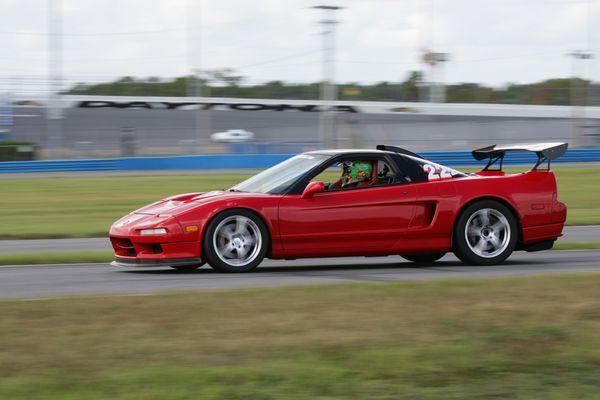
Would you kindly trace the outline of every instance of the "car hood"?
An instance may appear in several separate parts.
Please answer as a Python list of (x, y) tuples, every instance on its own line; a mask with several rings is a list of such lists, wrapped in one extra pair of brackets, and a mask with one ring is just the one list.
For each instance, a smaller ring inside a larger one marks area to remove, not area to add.
[(156, 202), (134, 211), (135, 214), (158, 215), (165, 215), (176, 216), (200, 205), (206, 204), (217, 201), (237, 198), (256, 194), (238, 192), (220, 191), (213, 191), (204, 193), (190, 193), (173, 196)]

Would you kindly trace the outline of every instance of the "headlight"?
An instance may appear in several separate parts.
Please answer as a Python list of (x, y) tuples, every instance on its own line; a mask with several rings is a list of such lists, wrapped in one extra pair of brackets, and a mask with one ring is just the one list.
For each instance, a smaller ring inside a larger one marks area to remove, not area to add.
[(158, 228), (156, 229), (144, 229), (140, 230), (140, 234), (143, 235), (164, 235), (168, 232), (167, 231), (165, 228)]

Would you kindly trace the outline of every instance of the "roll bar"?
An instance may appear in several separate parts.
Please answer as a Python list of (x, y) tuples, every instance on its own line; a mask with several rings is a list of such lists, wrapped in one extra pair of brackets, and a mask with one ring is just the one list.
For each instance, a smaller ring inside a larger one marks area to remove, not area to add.
[(410, 151), (406, 149), (394, 146), (382, 145), (381, 144), (376, 146), (377, 150), (394, 152), (396, 153), (403, 154), (418, 158), (423, 158), (423, 157), (416, 153)]

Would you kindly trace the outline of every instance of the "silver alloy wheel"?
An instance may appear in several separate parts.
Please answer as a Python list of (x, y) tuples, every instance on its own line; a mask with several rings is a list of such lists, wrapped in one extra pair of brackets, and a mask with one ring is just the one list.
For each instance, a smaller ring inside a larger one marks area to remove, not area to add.
[(466, 241), (470, 249), (477, 255), (484, 258), (493, 258), (505, 251), (509, 244), (511, 236), (511, 232), (510, 225), (506, 217), (500, 212), (491, 208), (483, 208), (472, 214), (468, 220), (465, 227), (465, 233)]
[(233, 267), (242, 267), (247, 265), (256, 259), (260, 251), (262, 244), (262, 236), (260, 230), (255, 222), (250, 218), (240, 215), (232, 215), (220, 222), (214, 231), (213, 240), (214, 249), (218, 257), (225, 263)]

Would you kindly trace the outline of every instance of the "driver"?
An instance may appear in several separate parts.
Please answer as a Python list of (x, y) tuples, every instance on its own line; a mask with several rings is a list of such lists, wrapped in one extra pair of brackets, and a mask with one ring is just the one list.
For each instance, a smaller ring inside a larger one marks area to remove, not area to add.
[(342, 174), (339, 180), (330, 186), (330, 188), (348, 188), (356, 186), (361, 183), (369, 181), (372, 177), (373, 171), (373, 164), (369, 161), (346, 161), (342, 163)]

